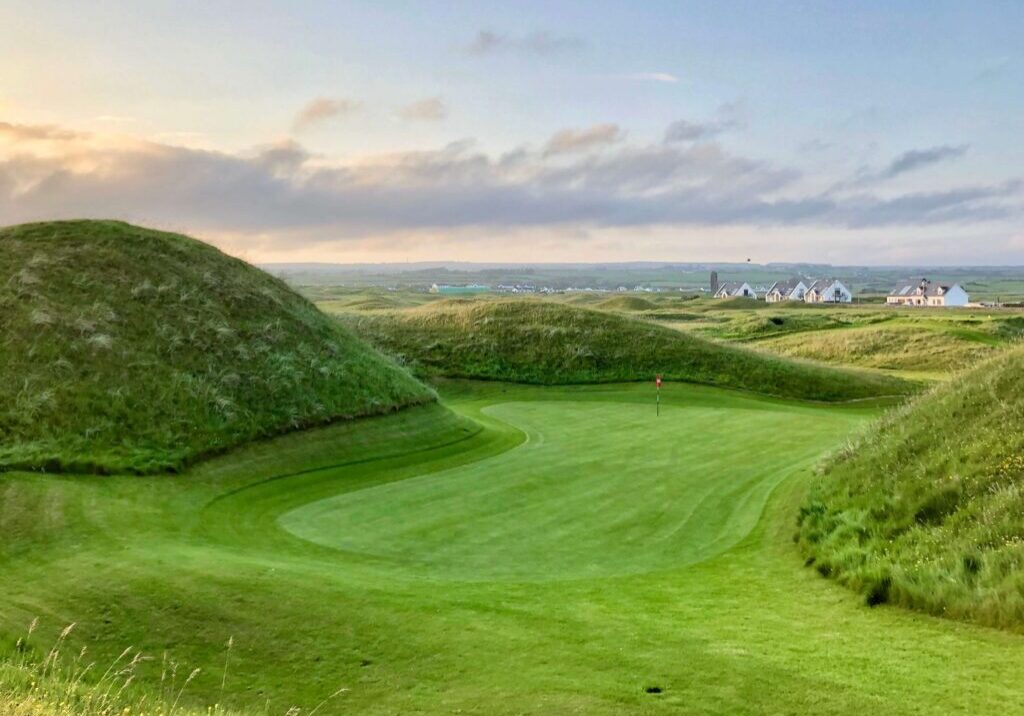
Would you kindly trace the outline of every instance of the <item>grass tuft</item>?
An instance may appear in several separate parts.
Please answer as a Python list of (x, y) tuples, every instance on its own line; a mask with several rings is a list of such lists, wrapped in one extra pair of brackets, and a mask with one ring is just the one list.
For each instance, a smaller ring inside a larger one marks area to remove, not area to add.
[[(227, 672), (225, 667), (219, 703), (197, 706), (189, 697), (189, 687), (202, 670), (192, 668), (183, 679), (178, 677), (180, 666), (165, 653), (160, 664), (161, 676), (159, 689), (145, 690), (138, 689), (137, 678), (148, 663), (156, 661), (133, 647), (127, 647), (104, 668), (88, 657), (88, 648), (84, 646), (77, 650), (69, 649), (67, 642), (76, 625), (67, 625), (50, 646), (40, 651), (33, 638), (39, 620), (33, 620), (24, 636), (17, 640), (13, 655), (0, 661), (0, 715), (12, 716), (237, 716), (258, 714), (268, 716), (274, 713), (269, 708), (237, 710), (226, 705), (225, 700), (230, 697), (225, 692)], [(314, 714), (349, 690), (343, 687), (326, 697), (308, 711), (293, 706), (284, 714)], [(226, 647), (225, 664), (233, 644), (230, 639)]]

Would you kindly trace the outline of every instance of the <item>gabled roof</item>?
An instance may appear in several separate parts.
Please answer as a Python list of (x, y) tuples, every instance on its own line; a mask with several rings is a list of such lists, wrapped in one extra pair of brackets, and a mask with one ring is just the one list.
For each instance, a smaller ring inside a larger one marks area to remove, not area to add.
[[(749, 286), (749, 283), (744, 281), (734, 281), (730, 282), (725, 282), (720, 284), (716, 295), (724, 291), (730, 294), (732, 294), (740, 290), (745, 285)], [(753, 291), (752, 286), (750, 291)]]
[[(937, 297), (942, 296), (949, 292), (953, 287), (960, 287), (957, 283), (946, 285), (934, 284), (927, 279), (923, 279), (916, 284), (908, 284), (898, 286), (890, 292), (889, 296), (903, 296), (920, 295), (926, 297)], [(918, 293), (918, 289), (923, 289), (921, 293)]]
[(930, 286), (926, 289), (925, 294), (927, 296), (941, 296), (946, 294), (954, 287), (958, 286), (958, 284), (953, 284), (951, 285), (936, 285)]
[(823, 279), (818, 279), (811, 283), (807, 290), (809, 291), (814, 290), (821, 291), (837, 283), (839, 283), (845, 287), (838, 279), (832, 278), (827, 278)]
[(789, 295), (796, 290), (798, 286), (802, 284), (806, 286), (803, 280), (799, 278), (792, 278), (785, 281), (774, 282), (767, 292), (770, 293), (777, 290), (783, 295)]

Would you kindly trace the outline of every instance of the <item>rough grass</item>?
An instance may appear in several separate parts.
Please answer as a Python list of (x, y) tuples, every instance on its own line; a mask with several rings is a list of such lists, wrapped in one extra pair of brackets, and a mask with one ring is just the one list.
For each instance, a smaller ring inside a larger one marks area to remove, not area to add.
[(890, 326), (883, 325), (843, 330), (833, 330), (793, 335), (761, 342), (759, 346), (781, 355), (870, 368), (912, 371), (956, 371), (993, 356), (1000, 350), (998, 346), (951, 330), (933, 329), (923, 326), (896, 325)]
[(809, 305), (798, 302), (786, 302), (794, 305), (772, 304), (766, 309), (763, 304), (744, 313), (734, 309), (725, 314), (729, 319), (700, 328), (700, 332), (710, 337), (731, 341), (751, 341), (792, 334), (801, 334), (882, 322), (889, 320), (893, 317), (881, 311), (856, 311), (849, 309), (832, 309), (810, 306), (804, 309), (800, 308)]
[[(243, 712), (232, 709), (224, 702), (230, 700), (229, 677), (234, 640), (230, 637), (224, 646), (223, 663), (216, 665), (221, 687), (216, 701), (201, 709), (182, 699), (194, 680), (203, 670), (178, 664), (165, 651), (159, 659), (130, 646), (105, 665), (93, 660), (87, 644), (72, 650), (67, 642), (77, 625), (71, 624), (64, 628), (54, 642), (48, 645), (38, 644), (36, 629), (39, 619), (33, 619), (24, 635), (17, 638), (12, 656), (0, 661), (0, 715), (13, 716), (243, 716)], [(161, 671), (158, 688), (139, 689), (135, 683), (141, 668), (146, 662), (159, 662)], [(319, 711), (334, 698), (344, 694), (343, 688), (308, 711), (294, 707), (277, 713), (283, 716), (298, 716)], [(248, 715), (272, 716), (270, 709), (249, 708), (244, 713)]]
[(445, 301), (411, 310), (371, 315), (351, 315), (343, 318), (356, 332), (423, 375), (475, 378), (537, 384), (573, 384), (651, 380), (655, 374), (663, 374), (666, 379), (731, 387), (785, 397), (819, 400), (846, 400), (911, 393), (913, 385), (897, 378), (819, 366), (714, 343), (663, 327), (616, 314), (542, 301), (497, 300), (484, 302)]
[(197, 240), (115, 222), (75, 221), (22, 225), (0, 231), (0, 468), (44, 469), (52, 471), (150, 472), (179, 469), (196, 457), (260, 437), (343, 418), (392, 410), (403, 405), (431, 400), (433, 394), (398, 367), (369, 348), (276, 279)]
[(800, 512), (798, 539), (818, 570), (863, 593), (870, 604), (889, 602), (941, 615), (977, 621), (992, 626), (1024, 630), (1024, 349), (1017, 348), (926, 394), (904, 408), (892, 413), (832, 459)]
[(606, 299), (597, 304), (596, 307), (608, 310), (627, 311), (632, 312), (653, 310), (658, 308), (658, 304), (639, 296), (616, 296)]

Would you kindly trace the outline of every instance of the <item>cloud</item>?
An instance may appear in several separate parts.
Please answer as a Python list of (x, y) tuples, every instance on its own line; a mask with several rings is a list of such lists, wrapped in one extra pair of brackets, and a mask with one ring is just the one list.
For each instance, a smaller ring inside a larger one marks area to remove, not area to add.
[(962, 145), (944, 145), (918, 150), (911, 150), (903, 153), (893, 160), (880, 174), (880, 178), (891, 178), (917, 169), (926, 166), (963, 156), (970, 146), (962, 143)]
[(0, 121), (0, 139), (5, 139), (12, 142), (43, 141), (54, 141), (65, 142), (85, 137), (87, 134), (62, 128), (55, 125), (36, 125), (14, 124)]
[(687, 120), (677, 120), (668, 126), (665, 131), (664, 142), (675, 142), (694, 141), (714, 136), (722, 131), (713, 123), (698, 123)]
[(295, 174), (312, 156), (305, 148), (293, 140), (287, 139), (262, 147), (257, 148), (256, 157), (256, 162), (265, 167), (275, 176), (290, 176)]
[(472, 42), (468, 45), (466, 49), (469, 54), (478, 55), (483, 55), (491, 53), (507, 46), (508, 42), (507, 36), (501, 35), (489, 30), (480, 30)]
[(625, 134), (617, 124), (599, 124), (588, 128), (580, 129), (565, 129), (555, 133), (546, 144), (544, 151), (546, 156), (592, 150), (597, 147), (613, 144), (621, 141), (625, 138)]
[(642, 72), (638, 73), (626, 73), (615, 75), (613, 77), (626, 80), (645, 81), (649, 81), (674, 84), (679, 82), (679, 78), (674, 74), (663, 72)]
[(507, 51), (540, 56), (549, 56), (582, 49), (585, 44), (580, 38), (569, 36), (558, 36), (544, 31), (540, 31), (520, 36), (513, 36), (484, 29), (479, 31), (474, 39), (465, 48), (468, 54), (476, 56), (485, 56)]
[(106, 114), (95, 117), (94, 120), (100, 122), (114, 124), (128, 124), (136, 122), (137, 118), (130, 116)]
[[(625, 142), (618, 127), (574, 131), (573, 137), (594, 136), (602, 138), (551, 157), (545, 149), (524, 148), (496, 157), (480, 151), (472, 141), (455, 142), (431, 151), (401, 152), (340, 162), (312, 156), (301, 144), (289, 140), (237, 154), (133, 140), (121, 144), (59, 128), (22, 126), (16, 132), (25, 139), (11, 146), (0, 144), (0, 215), (5, 223), (69, 217), (109, 217), (197, 231), (271, 236), (287, 245), (288, 237), (303, 236), (305, 241), (380, 238), (412, 232), (486, 231), (489, 236), (524, 230), (559, 232), (666, 227), (920, 227), (938, 225), (970, 226), (982, 222), (1019, 218), (1024, 211), (1020, 182), (966, 186), (942, 191), (879, 196), (867, 190), (851, 196), (802, 190), (806, 178), (793, 169), (733, 154), (712, 142), (679, 144)], [(65, 136), (63, 151), (56, 155), (33, 137)], [(12, 125), (0, 125), (0, 131), (10, 134)]]
[(744, 123), (742, 118), (743, 108), (739, 103), (725, 103), (718, 108), (716, 119), (704, 122), (695, 122), (684, 119), (677, 120), (667, 127), (664, 136), (664, 143), (687, 142), (699, 141), (711, 139), (727, 131), (743, 127)]
[(440, 97), (436, 96), (419, 100), (400, 108), (397, 113), (400, 118), (412, 121), (438, 121), (444, 119), (447, 115), (447, 108), (443, 101)]
[(797, 148), (799, 152), (807, 154), (816, 154), (821, 153), (833, 148), (835, 144), (816, 138), (814, 138), (800, 143)]
[(969, 150), (969, 144), (942, 145), (924, 149), (909, 150), (897, 156), (887, 166), (877, 171), (868, 166), (862, 166), (851, 178), (843, 180), (833, 185), (829, 191), (837, 192), (861, 188), (878, 183), (939, 163), (961, 157)]
[(294, 131), (302, 131), (330, 119), (353, 112), (359, 107), (358, 103), (350, 99), (340, 98), (318, 97), (310, 101), (296, 114), (292, 125)]
[(973, 78), (974, 83), (980, 83), (990, 81), (998, 78), (1003, 75), (1013, 62), (1011, 56), (1004, 56), (999, 58), (991, 60), (985, 63)]
[(1021, 203), (1021, 181), (1014, 180), (994, 185), (971, 186), (936, 192), (917, 192), (882, 200), (872, 195), (857, 196), (844, 200), (835, 210), (836, 217), (843, 223), (852, 228), (909, 224), (922, 226), (927, 225), (988, 221), (1020, 216), (1024, 211), (1024, 207)]

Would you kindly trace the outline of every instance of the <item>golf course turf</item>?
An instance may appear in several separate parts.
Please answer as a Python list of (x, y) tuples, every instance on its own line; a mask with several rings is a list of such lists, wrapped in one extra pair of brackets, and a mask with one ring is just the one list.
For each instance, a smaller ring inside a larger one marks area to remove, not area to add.
[(308, 710), (344, 686), (318, 713), (589, 713), (1013, 713), (1023, 702), (1024, 639), (1019, 636), (888, 607), (866, 608), (861, 597), (804, 568), (793, 543), (796, 513), (811, 480), (810, 465), (879, 411), (871, 406), (820, 406), (692, 385), (666, 385), (660, 417), (655, 415), (650, 386), (530, 387), (452, 382), (439, 388), (444, 402), (281, 437), (203, 463), (181, 475), (155, 477), (0, 475), (0, 561), (6, 580), (0, 615), (4, 649), (11, 649), (33, 616), (42, 620), (31, 644), (44, 651), (65, 623), (78, 622), (67, 643), (104, 665), (129, 645), (157, 658), (141, 666), (135, 689), (159, 691), (163, 653), (197, 674), (181, 699), (184, 707), (223, 703), (242, 712), (280, 714), (296, 704)]

